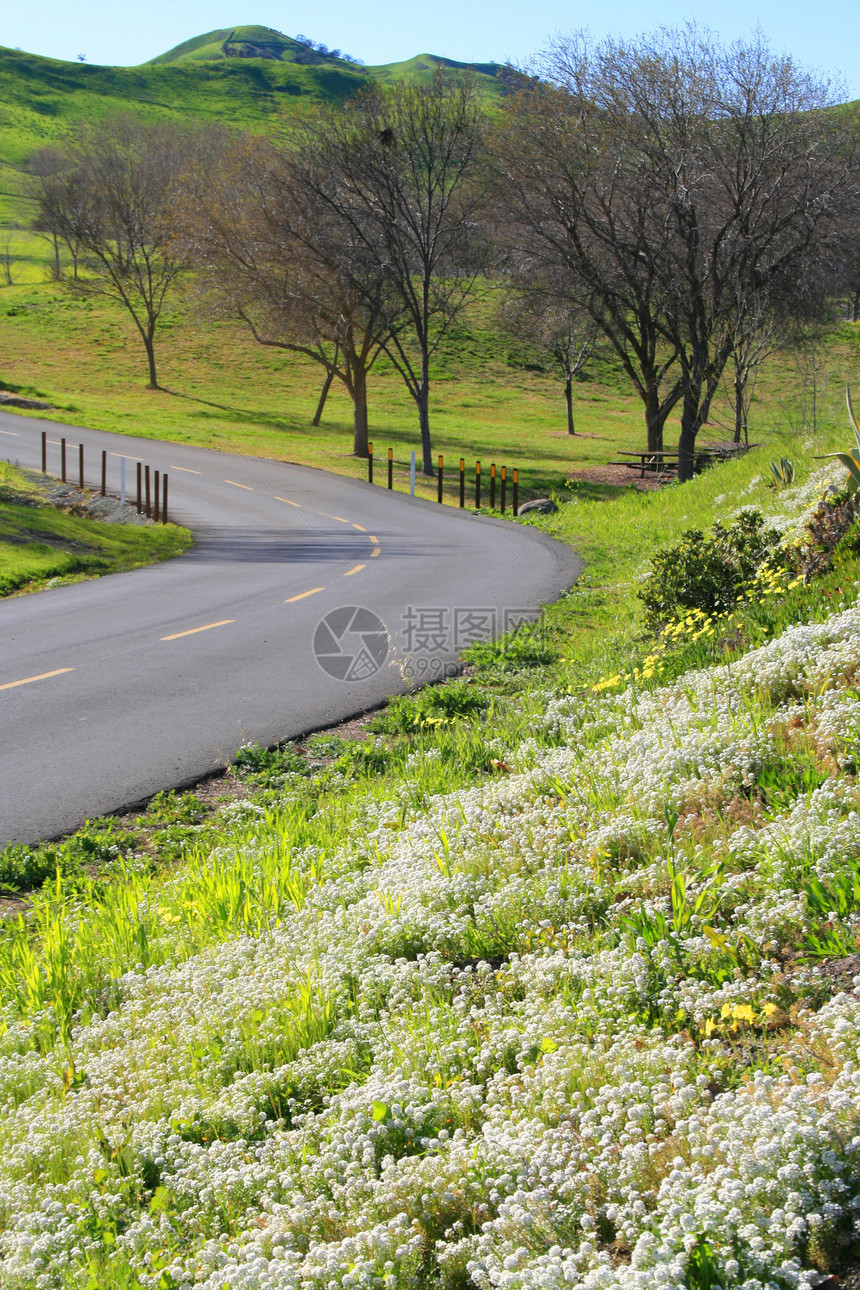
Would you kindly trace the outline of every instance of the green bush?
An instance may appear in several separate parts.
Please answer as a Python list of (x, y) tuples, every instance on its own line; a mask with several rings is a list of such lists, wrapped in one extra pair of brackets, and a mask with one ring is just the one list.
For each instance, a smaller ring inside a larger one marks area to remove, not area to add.
[(474, 716), (487, 709), (489, 701), (485, 693), (467, 682), (456, 682), (447, 684), (429, 686), (413, 695), (395, 697), (372, 723), (375, 730), (390, 734), (404, 734), (449, 724), (459, 718)]
[(164, 826), (170, 826), (175, 824), (194, 825), (198, 824), (205, 818), (206, 808), (199, 798), (192, 792), (179, 793), (165, 790), (156, 794), (149, 803), (147, 810), (148, 822)]
[(10, 844), (0, 850), (0, 891), (10, 892), (37, 887), (56, 874), (57, 866), (56, 851), (52, 848), (42, 847), (34, 848), (18, 844)]
[(463, 660), (486, 672), (507, 672), (546, 666), (556, 661), (558, 655), (546, 639), (539, 625), (528, 624), (514, 633), (497, 640), (479, 642), (467, 648), (463, 653)]
[(265, 785), (274, 784), (290, 773), (307, 774), (309, 769), (305, 758), (297, 751), (292, 743), (289, 742), (281, 746), (270, 749), (254, 744), (243, 745), (238, 751), (234, 760), (234, 770), (240, 778)]
[(54, 879), (58, 871), (68, 878), (104, 870), (134, 851), (140, 841), (135, 833), (124, 828), (113, 817), (102, 817), (93, 821), (87, 821), (78, 831), (59, 841), (24, 845), (10, 844), (0, 850), (0, 890), (13, 891), (38, 888), (47, 880)]
[(677, 543), (656, 553), (639, 597), (645, 605), (647, 626), (654, 631), (694, 610), (713, 615), (725, 612), (742, 596), (745, 589), (765, 561), (785, 563), (779, 549), (780, 535), (775, 529), (768, 528), (758, 511), (744, 511), (729, 527), (719, 521), (713, 525), (710, 536), (697, 529), (686, 530)]

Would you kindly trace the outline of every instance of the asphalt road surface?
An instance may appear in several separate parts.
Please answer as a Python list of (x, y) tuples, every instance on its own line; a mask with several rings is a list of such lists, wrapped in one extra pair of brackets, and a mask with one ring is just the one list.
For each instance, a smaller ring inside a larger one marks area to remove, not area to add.
[(67, 437), (70, 481), (77, 478), (77, 444), (84, 443), (88, 485), (98, 484), (102, 449), (109, 450), (108, 490), (117, 494), (123, 454), (131, 491), (139, 458), (169, 475), (169, 517), (194, 531), (194, 547), (176, 559), (143, 569), (0, 601), (0, 843), (53, 838), (96, 816), (135, 805), (162, 789), (188, 784), (226, 765), (243, 743), (273, 744), (338, 722), (453, 667), (464, 644), (503, 631), (572, 585), (581, 565), (572, 550), (528, 527), (490, 520), (317, 470), (165, 442), (118, 436), (0, 412), (0, 455), (20, 466), (39, 469), (42, 429), (48, 431), (48, 472), (59, 473), (59, 437)]

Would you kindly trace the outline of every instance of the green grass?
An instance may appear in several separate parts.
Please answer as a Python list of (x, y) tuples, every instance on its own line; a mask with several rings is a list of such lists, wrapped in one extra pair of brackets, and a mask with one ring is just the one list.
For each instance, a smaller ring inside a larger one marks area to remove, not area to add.
[[(80, 301), (57, 284), (23, 284), (0, 290), (0, 381), (56, 405), (56, 416), (68, 423), (299, 462), (364, 479), (367, 465), (352, 456), (351, 405), (346, 395), (333, 386), (321, 428), (310, 426), (321, 383), (321, 369), (305, 359), (255, 345), (238, 324), (195, 319), (192, 304), (178, 301), (166, 313), (158, 344), (161, 381), (172, 393), (147, 391), (142, 347), (128, 317), (117, 307), (98, 300)], [(467, 505), (473, 497), (475, 459), (482, 460), (484, 506), (488, 500), (488, 470), (491, 463), (520, 469), (521, 499), (554, 492), (565, 497), (571, 474), (605, 465), (623, 448), (640, 448), (644, 437), (641, 407), (614, 362), (604, 354), (576, 387), (577, 436), (566, 435), (561, 385), (534, 355), (500, 333), (493, 319), (493, 299), (476, 304), (452, 331), (436, 359), (430, 409), (435, 452), (445, 456), (446, 501), (456, 503), (458, 458), (467, 458)], [(414, 405), (398, 376), (383, 362), (371, 374), (369, 393), (370, 425), (376, 453), (376, 481), (384, 480), (387, 448), (395, 452), (395, 488), (408, 489), (409, 453), (420, 446)], [(802, 399), (790, 361), (773, 361), (760, 381), (752, 416), (752, 434), (760, 459), (792, 455), (791, 438), (802, 424)], [(847, 324), (838, 329), (826, 352), (829, 383), (824, 402), (823, 427), (842, 425), (841, 389), (860, 369), (860, 329)], [(729, 435), (729, 408), (725, 401), (717, 406), (709, 435)], [(573, 494), (579, 499), (615, 497), (616, 493), (585, 482)], [(47, 255), (47, 246), (32, 239), (30, 271), (38, 272), (37, 255)], [(434, 499), (436, 485), (419, 482), (419, 494)], [(671, 444), (678, 428), (669, 425), (666, 444)]]
[(0, 462), (0, 596), (39, 589), (47, 583), (69, 582), (137, 568), (177, 555), (191, 543), (191, 533), (175, 525), (135, 526), (108, 524), (66, 513), (40, 501), (37, 491), (22, 474), (4, 462)]
[[(431, 63), (473, 69), (490, 102), (497, 99), (501, 89), (492, 64), (466, 65), (424, 55), (403, 64), (366, 68), (329, 56), (308, 64), (295, 61), (302, 48), (291, 38), (254, 26), (211, 32), (193, 39), (138, 67), (114, 67), (56, 60), (0, 46), (0, 225), (28, 226), (32, 214), (20, 168), (35, 149), (57, 143), (78, 122), (98, 123), (111, 113), (128, 112), (146, 119), (215, 121), (255, 133), (277, 131), (322, 102), (338, 102), (368, 83), (429, 78)], [(275, 58), (224, 57), (220, 47), (232, 30), (235, 41), (263, 41), (280, 55)]]
[[(437, 1214), (436, 1187), (406, 1185), (389, 1199), (424, 1244), (421, 1266), (396, 1263), (395, 1288), (460, 1290), (467, 1284), (454, 1259), (439, 1270), (435, 1253), (495, 1215), (503, 1169), (532, 1187), (533, 1137), (486, 1164), (488, 1117), (569, 1143), (576, 1129), (577, 1161), (560, 1178), (591, 1171), (590, 1203), (600, 1250), (620, 1249), (604, 1208), (622, 1188), (642, 1198), (646, 1218), (697, 1141), (663, 1100), (681, 1061), (697, 1126), (708, 1117), (714, 1092), (748, 1107), (763, 1076), (790, 1127), (809, 1097), (825, 1095), (844, 1058), (814, 1027), (829, 990), (808, 966), (854, 952), (860, 891), (860, 860), (851, 852), (829, 868), (788, 815), (805, 811), (820, 788), (834, 795), (830, 826), (848, 831), (857, 796), (860, 716), (833, 740), (817, 713), (859, 706), (839, 677), (786, 696), (764, 676), (728, 707), (693, 706), (693, 727), (705, 733), (684, 745), (685, 697), (698, 694), (689, 675), (648, 713), (648, 691), (693, 669), (733, 660), (796, 623), (817, 622), (856, 597), (860, 574), (857, 538), (844, 541), (823, 577), (744, 602), (712, 632), (668, 642), (655, 668), (636, 593), (654, 549), (743, 505), (797, 513), (796, 494), (772, 488), (766, 462), (753, 454), (654, 495), (577, 486), (543, 525), (587, 553), (586, 577), (546, 613), (542, 632), (471, 650), (468, 679), (394, 701), (355, 738), (328, 733), (277, 750), (244, 749), (220, 793), (161, 794), (139, 817), (93, 822), (64, 842), (0, 854), (0, 882), (26, 898), (0, 928), (0, 988), (11, 1115), (3, 1135), (5, 1168), (38, 1237), (56, 1221), (37, 1207), (48, 1184), (69, 1201), (75, 1222), (63, 1284), (140, 1287), (141, 1249), (165, 1286), (181, 1284), (181, 1263), (215, 1233), (226, 1260), (244, 1243), (248, 1216), (284, 1193), (322, 1197), (321, 1237), (335, 1257), (339, 1241), (378, 1222), (379, 1210), (347, 1210), (350, 1185), (360, 1197), (414, 1167), (449, 1188)], [(636, 1076), (637, 1121), (653, 1144), (619, 1185), (616, 1174), (634, 1117), (604, 1121), (597, 1153), (594, 1115)], [(650, 776), (647, 756), (639, 774), (657, 804), (625, 785), (627, 747), (660, 722), (669, 708), (653, 757), (681, 747), (692, 761)], [(337, 1200), (315, 1167), (366, 1120), (379, 1151), (357, 1159)], [(695, 768), (732, 721), (740, 748), (762, 747), (746, 781)], [(509, 1236), (523, 1256), (582, 1239), (553, 1191), (536, 1234)], [(804, 1267), (843, 1272), (850, 1254), (829, 1229), (796, 1252)], [(801, 487), (829, 439), (782, 431), (778, 454), (793, 459)], [(232, 1175), (211, 1192), (182, 1172), (189, 1155), (201, 1166), (230, 1156)], [(837, 1130), (825, 1140), (802, 1139), (804, 1168), (819, 1171), (825, 1145), (856, 1175)], [(634, 683), (627, 700), (594, 688), (616, 668)], [(117, 1247), (118, 1235), (162, 1212), (170, 1222)], [(717, 1262), (746, 1247), (716, 1231), (707, 1249)], [(799, 1104), (789, 1098), (811, 1073), (820, 1078)], [(737, 855), (728, 844), (739, 826), (749, 835)], [(267, 1147), (284, 1151), (269, 1182)], [(11, 1234), (19, 1224), (11, 1204), (3, 1220)]]

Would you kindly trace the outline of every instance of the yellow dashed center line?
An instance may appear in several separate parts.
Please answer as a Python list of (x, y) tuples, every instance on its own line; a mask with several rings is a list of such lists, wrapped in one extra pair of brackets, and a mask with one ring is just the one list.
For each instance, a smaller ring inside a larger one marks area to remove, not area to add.
[(351, 526), (361, 532), (367, 532), (366, 528), (354, 522)]
[(275, 500), (279, 500), (285, 503), (297, 508), (301, 508), (301, 504), (295, 502), (277, 495), (273, 495), (275, 496)]
[(160, 638), (163, 642), (176, 639), (208, 630), (235, 622), (235, 620), (220, 620), (220, 621), (184, 631), (176, 633)]
[(350, 522), (342, 517), (328, 513), (318, 512), (319, 515), (326, 518), (330, 518), (336, 521), (348, 524)]
[(377, 545), (379, 544), (379, 538), (373, 535), (370, 535), (370, 542)]
[(351, 576), (356, 573), (365, 568), (367, 566), (363, 563), (355, 566), (350, 570), (345, 572), (343, 576)]
[(202, 472), (188, 468), (179, 467), (179, 466), (174, 465), (169, 468), (175, 471), (180, 471), (184, 473), (192, 473), (199, 476)]
[(16, 681), (0, 684), (0, 690), (6, 690), (37, 681), (73, 671), (73, 668), (61, 668), (47, 673), (36, 675)]
[(0, 433), (13, 437), (19, 437), (18, 432), (11, 432), (7, 430), (0, 430)]
[(143, 461), (143, 459), (138, 457), (133, 456), (128, 453), (119, 453), (111, 451), (109, 455), (120, 458), (124, 457), (128, 460), (137, 461)]
[(316, 587), (286, 599), (284, 603), (292, 603), (303, 599), (324, 590), (324, 587)]
[(378, 546), (372, 550), (371, 554), (371, 558), (377, 557), (380, 553), (381, 548)]
[(238, 487), (247, 491), (255, 491), (251, 486), (247, 486), (225, 478), (225, 482), (234, 486)]

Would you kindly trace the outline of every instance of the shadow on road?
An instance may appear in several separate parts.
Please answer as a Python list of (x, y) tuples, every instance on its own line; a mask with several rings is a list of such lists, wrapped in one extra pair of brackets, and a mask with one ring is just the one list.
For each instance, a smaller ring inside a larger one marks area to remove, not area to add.
[[(301, 563), (350, 561), (354, 563), (365, 562), (371, 557), (372, 547), (365, 535), (336, 532), (278, 534), (263, 530), (221, 530), (210, 536), (198, 527), (194, 546), (183, 557), (183, 565), (189, 562), (206, 563)], [(398, 534), (396, 549), (397, 556), (415, 557), (442, 554), (444, 547), (431, 547), (424, 541), (411, 541)]]

